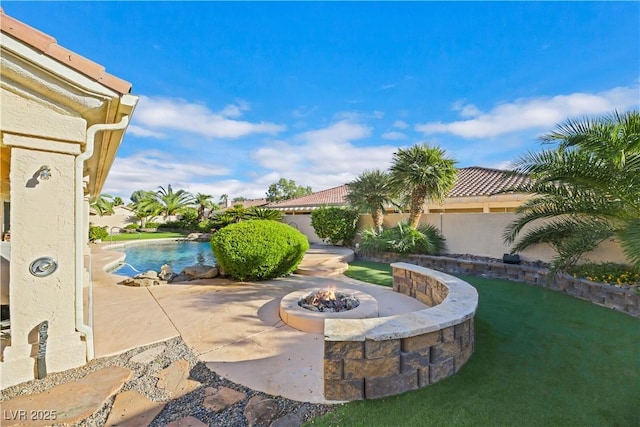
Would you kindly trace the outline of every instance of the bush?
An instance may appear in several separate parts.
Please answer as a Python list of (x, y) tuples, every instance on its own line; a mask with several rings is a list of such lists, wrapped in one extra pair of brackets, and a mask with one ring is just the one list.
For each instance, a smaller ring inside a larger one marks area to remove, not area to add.
[(226, 273), (236, 280), (264, 280), (288, 275), (294, 272), (309, 247), (306, 236), (295, 229), (285, 224), (268, 220), (253, 220), (231, 224), (216, 232), (211, 239), (211, 246), (218, 263)]
[(124, 229), (131, 230), (137, 230), (139, 228), (139, 224), (135, 223), (133, 223), (125, 226)]
[(213, 221), (209, 219), (206, 219), (199, 222), (197, 227), (198, 231), (203, 233), (207, 233), (211, 232), (211, 229), (215, 228), (214, 225)]
[(145, 224), (145, 228), (150, 229), (159, 228), (160, 224), (155, 222), (148, 222)]
[(167, 221), (167, 222), (159, 224), (157, 228), (160, 229), (181, 229), (181, 223), (178, 221)]
[(357, 221), (359, 217), (359, 213), (355, 210), (346, 208), (328, 207), (322, 207), (313, 211), (311, 215), (311, 223), (317, 235), (324, 240), (334, 245), (350, 246), (355, 238), (357, 229)]
[(421, 226), (416, 229), (411, 228), (405, 220), (392, 228), (386, 229), (379, 234), (372, 228), (366, 229), (361, 232), (361, 247), (364, 252), (380, 252), (385, 251), (399, 253), (437, 255), (443, 252), (445, 247), (445, 240), (442, 236), (437, 228), (433, 225)]
[(89, 230), (89, 241), (93, 242), (93, 241), (106, 239), (109, 235), (108, 230), (107, 232), (106, 226), (104, 227), (95, 226), (91, 224), (90, 223)]
[(198, 226), (198, 212), (196, 208), (186, 208), (182, 211), (181, 211), (179, 220), (177, 221), (180, 229), (189, 230), (196, 230)]

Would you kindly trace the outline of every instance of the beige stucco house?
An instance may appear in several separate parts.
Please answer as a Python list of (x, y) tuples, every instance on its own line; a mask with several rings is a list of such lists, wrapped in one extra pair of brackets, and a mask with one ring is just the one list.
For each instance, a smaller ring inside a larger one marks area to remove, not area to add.
[(137, 102), (139, 98), (130, 94), (131, 84), (105, 72), (103, 67), (57, 44), (55, 39), (7, 15), (0, 9), (0, 52), (1, 56), (0, 107), (0, 166), (2, 209), (0, 209), (2, 232), (2, 305), (10, 308), (10, 329), (3, 329), (0, 365), (1, 388), (35, 378), (37, 372), (38, 332), (44, 321), (48, 322), (45, 359), (48, 373), (81, 366), (93, 357), (93, 337), (91, 315), (84, 302), (91, 300), (88, 244), (89, 200), (99, 195)]

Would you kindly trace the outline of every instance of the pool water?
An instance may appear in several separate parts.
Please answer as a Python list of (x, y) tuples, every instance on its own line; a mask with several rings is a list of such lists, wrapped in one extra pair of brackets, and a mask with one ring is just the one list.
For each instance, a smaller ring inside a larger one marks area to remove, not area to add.
[(162, 265), (166, 264), (170, 265), (175, 273), (180, 273), (182, 269), (188, 266), (199, 265), (216, 265), (216, 260), (214, 256), (209, 242), (165, 242), (161, 243), (130, 246), (118, 250), (126, 253), (125, 263), (114, 270), (112, 273), (127, 276), (134, 276), (140, 272), (145, 272), (151, 270), (159, 272)]

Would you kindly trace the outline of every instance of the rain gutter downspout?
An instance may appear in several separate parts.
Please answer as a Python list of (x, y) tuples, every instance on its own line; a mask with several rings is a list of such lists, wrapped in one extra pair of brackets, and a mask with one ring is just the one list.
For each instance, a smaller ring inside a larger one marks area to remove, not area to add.
[(123, 116), (119, 123), (109, 124), (97, 124), (90, 126), (87, 130), (85, 150), (75, 158), (75, 220), (76, 220), (74, 248), (75, 250), (75, 328), (86, 337), (87, 352), (86, 356), (88, 362), (94, 358), (94, 348), (93, 331), (91, 327), (84, 323), (83, 277), (83, 258), (84, 254), (83, 247), (84, 239), (83, 232), (84, 228), (82, 225), (84, 220), (83, 209), (83, 200), (84, 196), (83, 185), (83, 176), (84, 162), (93, 155), (95, 138), (96, 134), (101, 131), (121, 130), (127, 127), (129, 120), (129, 116)]

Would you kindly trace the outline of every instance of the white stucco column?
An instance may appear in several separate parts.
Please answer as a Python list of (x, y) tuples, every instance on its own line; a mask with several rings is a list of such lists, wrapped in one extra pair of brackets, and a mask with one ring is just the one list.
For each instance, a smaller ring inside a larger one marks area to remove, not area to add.
[[(3, 143), (12, 147), (11, 154), (11, 253), (9, 298), (11, 314), (11, 345), (4, 349), (0, 373), (3, 387), (34, 378), (39, 326), (42, 321), (49, 321), (46, 362), (48, 372), (56, 372), (83, 365), (86, 360), (86, 344), (75, 328), (75, 262), (74, 239), (76, 223), (74, 208), (74, 163), (76, 155), (80, 152), (80, 144), (7, 134), (3, 135)], [(35, 277), (29, 270), (30, 263), (41, 257), (50, 257), (56, 260), (58, 266), (56, 271), (45, 277)], [(51, 171), (50, 179), (44, 179), (39, 175), (44, 165)], [(84, 120), (78, 118), (77, 126), (86, 126)]]

